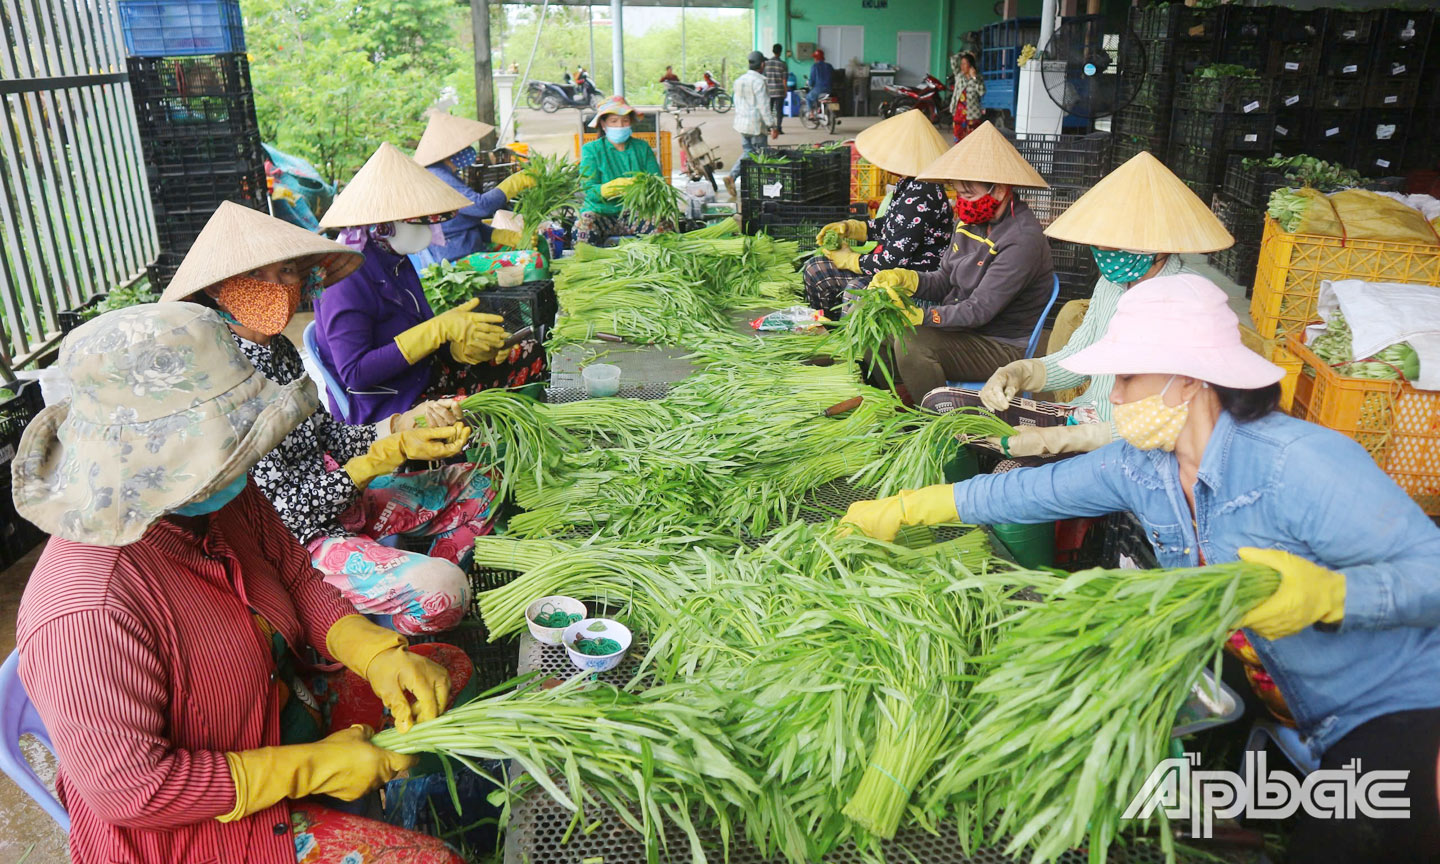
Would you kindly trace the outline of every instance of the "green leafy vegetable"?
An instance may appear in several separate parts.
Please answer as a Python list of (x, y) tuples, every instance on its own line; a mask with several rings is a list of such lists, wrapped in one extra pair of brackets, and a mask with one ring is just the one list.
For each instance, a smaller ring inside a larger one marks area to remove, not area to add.
[(666, 179), (657, 174), (642, 172), (632, 175), (634, 181), (623, 190), (620, 199), (622, 216), (634, 223), (647, 223), (657, 227), (666, 226), (672, 229), (679, 224), (679, 210), (678, 201), (681, 193)]

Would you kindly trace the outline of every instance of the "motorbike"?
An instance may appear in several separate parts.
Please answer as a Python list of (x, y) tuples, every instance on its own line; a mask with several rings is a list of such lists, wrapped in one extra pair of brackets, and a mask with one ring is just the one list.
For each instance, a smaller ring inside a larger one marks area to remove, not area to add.
[[(820, 98), (816, 109), (812, 112), (808, 110), (808, 106), (800, 118), (801, 122), (808, 128), (817, 129), (822, 125), (826, 126), (828, 133), (833, 135), (838, 125), (839, 111), (839, 98), (832, 93), (827, 93)], [(802, 98), (808, 95), (809, 88), (800, 88)]]
[(575, 108), (580, 109), (596, 107), (604, 99), (603, 95), (587, 76), (574, 84), (565, 84), (554, 82), (530, 81), (527, 88), (527, 104), (530, 108), (544, 111), (546, 113), (554, 113), (561, 108)]
[(717, 85), (702, 91), (680, 81), (666, 81), (662, 108), (667, 111), (688, 110), (699, 108), (712, 109), (719, 113), (728, 112), (733, 106), (733, 99), (727, 91)]
[(891, 96), (879, 105), (881, 117), (887, 118), (913, 108), (917, 108), (923, 111), (932, 123), (946, 120), (946, 106), (939, 95), (950, 89), (945, 83), (931, 74), (927, 74), (921, 85), (917, 87), (906, 85), (885, 85), (884, 90)]
[(681, 156), (681, 170), (693, 181), (707, 181), (712, 190), (718, 188), (714, 173), (722, 168), (723, 164), (714, 148), (705, 145), (700, 129), (703, 123), (686, 128), (677, 112), (674, 118), (677, 130), (676, 140)]

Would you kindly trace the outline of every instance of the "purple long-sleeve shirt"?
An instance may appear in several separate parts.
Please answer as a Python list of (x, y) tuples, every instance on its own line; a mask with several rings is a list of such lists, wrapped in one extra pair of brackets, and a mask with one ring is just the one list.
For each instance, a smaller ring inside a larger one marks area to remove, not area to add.
[(418, 274), (407, 257), (394, 254), (371, 243), (364, 248), (362, 266), (346, 278), (328, 287), (316, 305), (316, 335), (321, 359), (349, 392), (349, 414), (343, 416), (332, 397), (329, 402), (332, 414), (352, 424), (371, 423), (415, 406), (431, 378), (431, 360), (427, 357), (410, 366), (393, 340), (398, 334), (434, 316), (423, 292)]
[(458, 211), (454, 217), (441, 224), (446, 243), (442, 246), (432, 246), (431, 251), (442, 260), (453, 261), (479, 251), (481, 246), (489, 242), (492, 229), (482, 221), (492, 218), (497, 211), (506, 207), (508, 200), (504, 192), (497, 187), (483, 193), (475, 192), (442, 162), (430, 166), (426, 169), (453, 189), (472, 201), (470, 205)]

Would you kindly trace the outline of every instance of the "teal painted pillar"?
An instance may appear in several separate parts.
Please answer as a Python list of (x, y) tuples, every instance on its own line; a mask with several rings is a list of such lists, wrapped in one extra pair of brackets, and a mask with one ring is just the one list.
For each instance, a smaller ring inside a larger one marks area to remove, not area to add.
[(939, 78), (944, 79), (948, 69), (948, 59), (951, 52), (952, 35), (951, 31), (952, 23), (952, 5), (955, 0), (938, 0), (939, 9), (938, 18), (937, 46), (932, 52), (932, 69)]

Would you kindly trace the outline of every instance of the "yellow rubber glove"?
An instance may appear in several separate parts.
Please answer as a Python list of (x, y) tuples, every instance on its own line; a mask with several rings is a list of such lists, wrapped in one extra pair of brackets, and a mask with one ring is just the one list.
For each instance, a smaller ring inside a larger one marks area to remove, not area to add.
[(1346, 590), (1345, 575), (1327, 569), (1283, 550), (1245, 547), (1238, 549), (1240, 560), (1270, 567), (1281, 574), (1281, 584), (1271, 596), (1249, 611), (1241, 621), (1241, 626), (1254, 630), (1258, 635), (1271, 640), (1294, 634), (1318, 622), (1337, 624), (1343, 619)]
[(511, 175), (500, 182), (497, 187), (503, 192), (507, 199), (512, 199), (518, 194), (532, 188), (537, 184), (532, 172), (525, 170)]
[(357, 799), (415, 765), (416, 757), (379, 749), (368, 742), (372, 731), (357, 724), (314, 743), (269, 747), (224, 753), (236, 791), (236, 804), (232, 811), (216, 818), (222, 822), (232, 822), (265, 809), (282, 800), (322, 794), (348, 801)]
[(618, 197), (624, 192), (625, 188), (633, 184), (635, 181), (633, 177), (620, 177), (604, 183), (601, 187), (601, 195), (606, 198), (613, 198)]
[(1002, 411), (1009, 407), (1011, 400), (1022, 391), (1036, 391), (1045, 389), (1046, 371), (1043, 361), (1032, 359), (1021, 359), (1010, 363), (996, 370), (982, 388), (979, 395), (983, 405), (993, 411)]
[(419, 428), (438, 428), (452, 426), (462, 420), (462, 412), (459, 407), (459, 400), (451, 398), (422, 402), (410, 411), (395, 415), (392, 419), (391, 428), (392, 434)]
[(908, 297), (912, 295), (918, 287), (919, 277), (917, 272), (901, 268), (880, 270), (873, 276), (869, 284), (872, 289), (893, 289), (903, 296)]
[(422, 460), (446, 459), (461, 453), (469, 434), (469, 427), (460, 422), (448, 426), (409, 429), (376, 440), (366, 454), (349, 460), (343, 467), (356, 486), (363, 486), (376, 477), (391, 473), (399, 468), (409, 459)]
[(869, 537), (889, 541), (893, 540), (901, 527), (907, 526), (944, 524), (959, 521), (954, 498), (953, 484), (937, 484), (917, 490), (904, 491), (895, 496), (874, 500), (853, 502), (841, 521), (842, 525), (853, 525)]
[(523, 241), (523, 238), (520, 232), (506, 229), (494, 229), (491, 233), (490, 238), (492, 244), (498, 247), (512, 248), (518, 248)]
[(908, 300), (906, 296), (902, 296), (895, 287), (885, 287), (885, 291), (892, 304), (903, 312), (907, 321), (912, 325), (918, 325), (922, 323), (924, 316), (922, 311)]
[[(407, 643), (399, 634), (375, 624), (359, 614), (342, 617), (334, 624), (326, 635), (326, 650), (329, 655), (366, 680), (391, 713), (397, 729), (408, 732), (414, 722), (423, 722), (436, 718), (449, 704), (450, 679), (445, 669), (432, 661), (406, 650)], [(415, 700), (412, 707), (409, 696)]]
[(503, 344), (508, 335), (499, 325), (505, 321), (501, 316), (471, 312), (479, 304), (479, 298), (473, 298), (464, 304), (437, 315), (398, 334), (393, 340), (408, 363), (413, 365), (448, 343), (453, 357), (457, 362), (469, 365), (488, 361)]
[(1008, 457), (1056, 455), (1066, 453), (1090, 452), (1111, 443), (1114, 438), (1112, 424), (1105, 422), (1064, 426), (1044, 427), (1020, 427), (1015, 435), (998, 438), (986, 438), (987, 442)]
[(848, 248), (843, 247), (836, 250), (823, 250), (823, 254), (839, 269), (857, 274), (861, 272), (860, 259), (860, 254)]
[(849, 242), (858, 244), (866, 242), (868, 235), (868, 227), (866, 223), (858, 220), (843, 220), (826, 224), (816, 235), (816, 246), (822, 245), (825, 234), (833, 231)]

